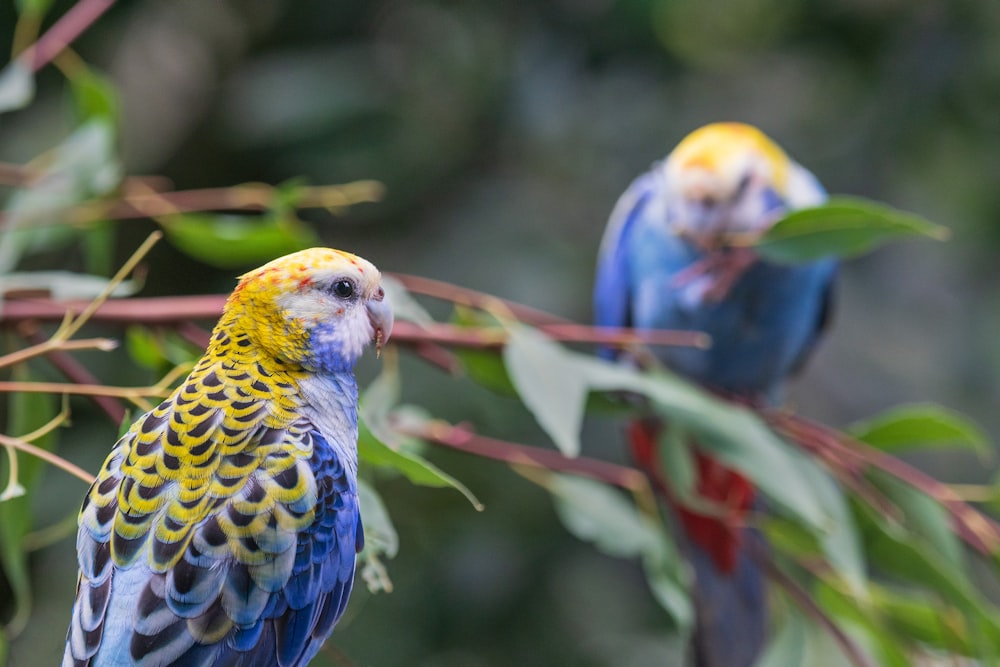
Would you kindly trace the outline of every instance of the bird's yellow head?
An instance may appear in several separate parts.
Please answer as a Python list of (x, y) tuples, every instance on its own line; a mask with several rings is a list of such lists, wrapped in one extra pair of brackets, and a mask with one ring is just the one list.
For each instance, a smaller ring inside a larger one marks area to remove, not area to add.
[(381, 284), (381, 275), (376, 267), (364, 259), (349, 253), (327, 248), (312, 248), (281, 257), (241, 276), (239, 283), (227, 302), (217, 330), (229, 334), (230, 345), (248, 347), (250, 353), (317, 372), (336, 372), (351, 369), (367, 345), (374, 341), (379, 349), (389, 338), (393, 322), (393, 314)]
[(673, 223), (678, 230), (710, 245), (724, 244), (727, 237), (758, 233), (770, 226), (800, 190), (801, 167), (792, 162), (781, 148), (755, 127), (739, 123), (715, 123), (697, 129), (682, 140), (663, 163), (663, 172), (671, 199), (676, 205), (670, 213)]

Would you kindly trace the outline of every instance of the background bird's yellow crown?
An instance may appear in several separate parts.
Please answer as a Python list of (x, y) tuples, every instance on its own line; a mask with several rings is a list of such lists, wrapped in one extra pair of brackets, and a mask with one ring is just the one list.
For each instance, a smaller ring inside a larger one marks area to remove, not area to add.
[(781, 148), (756, 127), (741, 123), (727, 122), (706, 125), (690, 133), (676, 146), (669, 159), (676, 169), (687, 170), (699, 169), (718, 174), (726, 174), (733, 163), (742, 161), (748, 154), (760, 156), (770, 168), (772, 185), (780, 192), (784, 191), (788, 181), (789, 159)]

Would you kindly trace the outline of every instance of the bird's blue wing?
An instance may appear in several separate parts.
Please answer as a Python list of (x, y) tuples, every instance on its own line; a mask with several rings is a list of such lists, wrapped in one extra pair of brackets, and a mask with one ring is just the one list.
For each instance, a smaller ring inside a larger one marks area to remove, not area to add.
[[(631, 307), (632, 293), (629, 245), (628, 241), (637, 220), (641, 218), (647, 204), (655, 192), (655, 180), (652, 174), (646, 173), (636, 179), (619, 199), (612, 212), (600, 248), (596, 272), (593, 299), (594, 319), (597, 326), (612, 327), (628, 327), (632, 325)], [(603, 347), (600, 351), (604, 357), (614, 357), (614, 351)]]
[[(223, 665), (300, 667), (315, 655), (345, 609), (353, 581), (356, 553), (363, 543), (356, 484), (333, 447), (307, 423), (288, 429), (262, 429), (255, 446), (273, 448), (263, 461), (255, 462), (252, 453), (235, 454), (228, 471), (253, 470), (221, 481), (217, 489), (233, 484), (231, 495), (207, 499), (213, 509), (194, 526), (183, 547), (162, 542), (156, 535), (157, 522), (171, 522), (170, 516), (158, 516), (135, 544), (122, 541), (112, 524), (120, 516), (118, 498), (132, 478), (120, 471), (133, 443), (125, 439), (109, 459), (83, 505), (78, 542), (81, 573), (63, 664), (120, 667), (136, 665)], [(287, 466), (289, 450), (311, 451), (308, 457)], [(173, 548), (181, 551), (168, 568), (158, 567)], [(272, 456), (282, 471), (274, 476), (265, 472)]]

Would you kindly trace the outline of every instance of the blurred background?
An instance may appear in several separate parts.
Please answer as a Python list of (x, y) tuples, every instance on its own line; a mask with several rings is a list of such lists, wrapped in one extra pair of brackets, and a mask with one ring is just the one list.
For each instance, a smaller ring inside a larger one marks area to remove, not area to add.
[[(545, 0), (529, 1), (130, 0), (120, 2), (75, 44), (81, 57), (108, 75), (122, 94), (120, 151), (128, 175), (165, 175), (178, 188), (218, 187), (254, 180), (275, 184), (302, 176), (315, 185), (377, 178), (388, 187), (382, 203), (356, 206), (344, 217), (305, 213), (324, 243), (357, 252), (383, 269), (456, 282), (587, 323), (596, 248), (611, 207), (629, 182), (691, 130), (707, 122), (733, 120), (757, 124), (835, 193), (872, 197), (951, 227), (951, 242), (904, 242), (847, 264), (840, 277), (833, 330), (790, 395), (797, 410), (837, 426), (902, 402), (935, 401), (960, 410), (1000, 435), (1000, 224), (1000, 4), (992, 0), (847, 0), (837, 3), (772, 0)], [(470, 486), (487, 507), (479, 514), (454, 491), (415, 488), (403, 479), (385, 479), (378, 485), (400, 533), (400, 554), (388, 564), (395, 592), (371, 596), (360, 586), (331, 643), (348, 659), (321, 655), (316, 665), (679, 665), (668, 619), (647, 591), (640, 564), (606, 557), (564, 532), (545, 492), (500, 465), (445, 451), (429, 451), (432, 460)], [(483, 434), (550, 446), (521, 404), (403, 357), (403, 397), (447, 419), (472, 421)], [(69, 538), (35, 553), (31, 565), (36, 601), (29, 625), (11, 646), (10, 664), (24, 667), (58, 662), (75, 582), (74, 542)], [(0, 118), (0, 161), (23, 162), (61, 140), (74, 126), (63, 77), (50, 67), (39, 78), (39, 97), (28, 109)], [(240, 270), (213, 270), (163, 243), (152, 252), (144, 295), (228, 292)], [(61, 432), (60, 453), (94, 471), (115, 439), (115, 428), (83, 401), (73, 401), (73, 427)], [(77, 508), (85, 486), (49, 469), (36, 508), (38, 526), (56, 522)], [(945, 481), (984, 482), (993, 474), (980, 460), (951, 455), (913, 459)], [(149, 383), (155, 376), (120, 357), (87, 356), (87, 364), (108, 384)], [(586, 425), (585, 454), (621, 461), (619, 425), (599, 418)], [(155, 227), (143, 220), (117, 223), (111, 240), (118, 263)], [(80, 268), (83, 260), (73, 248), (30, 256), (24, 268)], [(11, 1), (0, 4), (0, 49), (8, 51), (17, 14)], [(360, 371), (364, 383), (379, 369), (370, 359)], [(58, 0), (49, 16), (60, 16), (72, 3)]]

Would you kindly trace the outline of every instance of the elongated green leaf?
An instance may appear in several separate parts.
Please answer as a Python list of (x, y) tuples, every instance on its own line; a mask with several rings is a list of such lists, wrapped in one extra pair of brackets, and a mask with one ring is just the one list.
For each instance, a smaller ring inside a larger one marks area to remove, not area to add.
[(912, 539), (919, 540), (925, 551), (932, 551), (949, 563), (950, 567), (958, 575), (964, 578), (967, 565), (964, 552), (958, 537), (952, 529), (950, 515), (938, 501), (897, 478), (873, 471), (872, 479), (881, 492), (903, 513), (905, 527)]
[[(517, 392), (509, 377), (507, 369), (501, 354), (492, 350), (460, 349), (452, 350), (461, 362), (466, 374), (475, 382), (503, 396), (517, 396)], [(500, 323), (493, 317), (480, 311), (456, 305), (451, 318), (451, 323), (465, 327), (499, 327)]]
[(676, 376), (663, 373), (642, 374), (636, 370), (601, 360), (580, 355), (584, 373), (591, 389), (629, 391), (647, 395), (661, 415), (670, 423), (678, 423), (695, 437), (699, 446), (725, 463), (743, 472), (768, 495), (815, 529), (824, 530), (828, 528), (836, 511), (827, 511), (808, 483), (814, 476), (803, 470), (816, 464), (783, 441), (766, 426), (762, 420), (749, 410), (723, 402)]
[(131, 359), (139, 365), (152, 370), (161, 370), (165, 364), (166, 358), (161, 341), (149, 328), (133, 324), (126, 329), (125, 340), (125, 347)]
[(364, 521), (365, 543), (365, 550), (371, 549), (378, 554), (393, 558), (397, 555), (399, 547), (399, 540), (398, 535), (380, 495), (373, 486), (360, 477), (358, 483), (358, 495), (361, 513)]
[(484, 506), (467, 487), (454, 477), (444, 472), (428, 461), (414, 453), (390, 447), (374, 436), (362, 423), (360, 427), (358, 449), (360, 459), (371, 465), (390, 468), (399, 472), (414, 484), (439, 488), (450, 487), (459, 491), (480, 512)]
[(370, 593), (391, 592), (392, 582), (385, 567), (381, 561), (381, 557), (394, 558), (398, 551), (399, 542), (398, 535), (380, 496), (372, 485), (366, 482), (363, 478), (358, 478), (358, 495), (360, 510), (364, 524), (365, 546), (359, 557), (361, 565), (360, 574)]
[(34, 76), (29, 66), (20, 60), (14, 60), (0, 71), (0, 113), (19, 109), (28, 105), (35, 96), (35, 83)]
[(242, 268), (263, 263), (276, 257), (319, 244), (318, 237), (310, 228), (299, 220), (268, 215), (257, 216), (196, 213), (189, 213), (164, 217), (161, 221), (168, 240), (184, 253), (208, 265), (226, 269)]
[(111, 125), (104, 119), (95, 118), (82, 125), (48, 154), (39, 176), (32, 181), (29, 187), (18, 190), (9, 199), (6, 206), (5, 232), (0, 238), (0, 275), (12, 272), (24, 253), (40, 249), (51, 251), (61, 244), (76, 238), (78, 231), (62, 223), (67, 209), (85, 200), (106, 194), (119, 184), (121, 177), (121, 166), (115, 155), (115, 134)]
[(910, 591), (896, 590), (873, 584), (869, 590), (868, 603), (860, 606), (855, 599), (845, 595), (835, 587), (820, 583), (814, 590), (817, 601), (829, 612), (839, 619), (848, 619), (868, 629), (870, 638), (878, 642), (880, 649), (879, 664), (895, 667), (907, 667), (911, 664), (902, 647), (920, 643), (941, 649), (968, 655), (972, 649), (966, 626), (960, 623), (949, 622), (948, 615), (942, 613), (941, 603), (929, 595)]
[(804, 665), (806, 650), (806, 632), (805, 621), (800, 614), (783, 614), (776, 630), (766, 647), (764, 653), (758, 661), (756, 667), (788, 667), (794, 665)]
[(664, 474), (669, 483), (672, 490), (683, 503), (692, 499), (697, 477), (694, 458), (690, 444), (690, 436), (680, 425), (673, 425), (664, 429), (659, 441), (657, 451), (659, 458), (660, 469)]
[(511, 381), (525, 405), (563, 453), (568, 456), (578, 456), (580, 449), (579, 435), (586, 399), (589, 389), (579, 358), (536, 330), (521, 326), (512, 326), (509, 331), (509, 340), (503, 351), (503, 360)]
[(963, 622), (978, 629), (973, 640), (978, 648), (981, 637), (1000, 637), (1000, 619), (996, 611), (970, 581), (960, 562), (956, 562), (941, 553), (951, 548), (942, 549), (934, 545), (935, 540), (909, 532), (903, 525), (886, 519), (865, 505), (858, 505), (862, 511), (859, 516), (865, 519), (863, 532), (870, 561), (886, 575), (898, 581), (903, 580), (913, 587), (934, 593), (938, 600), (940, 613), (963, 618)]
[(638, 556), (654, 548), (654, 543), (657, 537), (632, 503), (628, 502), (621, 493), (605, 484), (587, 478), (565, 475), (553, 475), (548, 487), (554, 498), (556, 510), (564, 526), (579, 539), (593, 543), (601, 550), (611, 555), (622, 557)]
[(853, 424), (845, 430), (855, 438), (884, 451), (894, 452), (927, 447), (951, 447), (972, 449), (982, 456), (989, 456), (992, 452), (988, 436), (979, 426), (963, 415), (947, 408), (931, 404), (911, 404), (892, 408), (864, 421)]
[(760, 255), (775, 262), (791, 263), (810, 262), (826, 256), (848, 257), (863, 254), (893, 240), (910, 237), (924, 237), (940, 240), (947, 239), (948, 229), (919, 217), (876, 202), (859, 198), (837, 197), (820, 206), (792, 211), (772, 226), (758, 242), (756, 249)]
[(867, 591), (867, 566), (859, 533), (852, 513), (841, 489), (836, 485), (827, 472), (816, 465), (805, 465), (801, 469), (806, 481), (831, 519), (817, 535), (822, 550), (828, 561), (842, 578), (847, 588), (855, 598), (863, 600)]
[(654, 597), (669, 614), (681, 633), (687, 633), (694, 621), (694, 612), (687, 589), (687, 576), (686, 565), (662, 526), (655, 518), (642, 515), (619, 491), (599, 482), (581, 477), (562, 475), (551, 475), (545, 484), (553, 496), (557, 513), (565, 527), (578, 538), (593, 544), (606, 553), (620, 557), (642, 557), (648, 582)]

